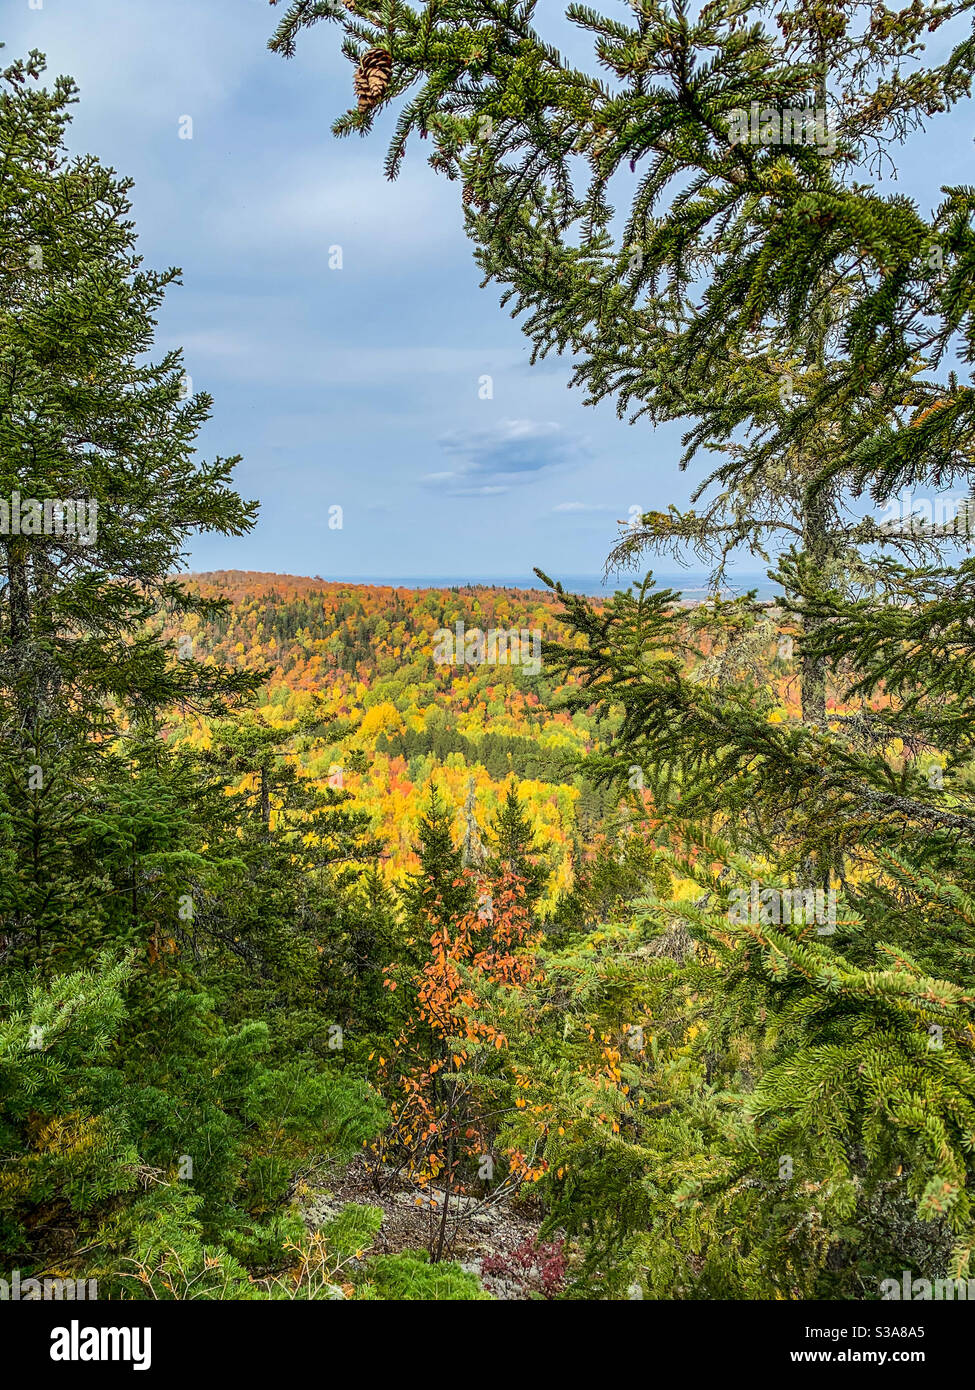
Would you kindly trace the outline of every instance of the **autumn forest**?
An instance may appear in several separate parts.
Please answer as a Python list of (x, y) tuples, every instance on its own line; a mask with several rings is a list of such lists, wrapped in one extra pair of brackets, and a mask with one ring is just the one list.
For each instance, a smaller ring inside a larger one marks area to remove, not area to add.
[[(319, 384), (295, 353), (269, 455), (257, 405), (224, 408), (174, 341), (167, 307), (189, 279), (141, 251), (131, 180), (76, 144), (78, 89), (35, 49), (5, 53), (0, 93), (0, 1301), (52, 1305), (50, 1358), (175, 1372), (182, 1327), (225, 1328), (225, 1356), (249, 1354), (235, 1304), (287, 1337), (318, 1335), (325, 1302), (643, 1303), (638, 1326), (696, 1341), (700, 1305), (764, 1305), (754, 1355), (780, 1367), (822, 1335), (839, 1361), (919, 1360), (929, 1306), (975, 1298), (975, 505), (975, 190), (945, 175), (927, 201), (912, 182), (947, 158), (971, 104), (972, 2), (752, 4), (747, 0), (613, 0), (606, 13), (571, 4), (551, 36), (533, 0), (270, 0), (263, 37), (269, 96), (248, 115), (275, 149), (287, 127), (273, 107), (334, 59), (347, 106), (315, 140), (323, 162), (355, 144), (377, 186), (408, 212), (417, 161), (453, 211), (480, 305), (527, 341), (516, 389), (549, 393), (554, 368), (615, 440), (643, 440), (648, 506), (621, 507), (561, 420), (502, 420), (422, 446), (446, 454), (413, 484), (405, 413), (427, 388), (419, 366), (402, 403), (380, 294), (329, 301), (353, 370), (385, 373), (371, 410), (377, 439), (393, 420), (403, 457), (362, 436), (362, 463), (315, 423)], [(445, 515), (475, 554), (503, 505), (514, 519), (502, 537), (534, 580), (366, 580), (321, 539), (315, 576), (296, 574), (312, 524), (280, 538), (281, 495), (302, 514), (318, 476), (295, 452), (309, 427), (330, 488), (374, 470), (375, 506), (351, 542), (366, 558), (416, 542), (448, 574)], [(545, 561), (555, 520), (599, 539), (605, 586), (582, 592)], [(599, 500), (554, 503), (523, 544), (519, 510), (567, 477)], [(193, 336), (197, 357), (244, 363), (244, 329)], [(695, 1356), (717, 1358), (751, 1322), (737, 1312)], [(252, 433), (261, 468), (211, 446)], [(382, 264), (404, 283), (431, 270), (405, 253)], [(188, 178), (186, 201), (204, 236), (209, 193)], [(465, 401), (491, 403), (495, 377), (474, 374)], [(233, 312), (249, 312), (242, 250)], [(425, 357), (430, 378), (456, 370), (450, 355)], [(939, 1309), (942, 1344), (964, 1310)], [(351, 374), (338, 409), (358, 410)], [(679, 565), (702, 582), (664, 583)]]

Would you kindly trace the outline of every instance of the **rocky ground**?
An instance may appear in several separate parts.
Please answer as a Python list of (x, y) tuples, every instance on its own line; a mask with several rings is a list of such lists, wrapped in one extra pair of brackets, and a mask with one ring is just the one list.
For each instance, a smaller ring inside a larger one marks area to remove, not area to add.
[[(524, 1300), (544, 1293), (540, 1262), (525, 1254), (537, 1245), (541, 1214), (530, 1202), (509, 1200), (493, 1206), (474, 1198), (452, 1197), (448, 1216), (449, 1246), (446, 1257), (454, 1260), (465, 1270), (477, 1274), (487, 1291), (500, 1300)], [(419, 1198), (416, 1190), (390, 1176), (383, 1181), (383, 1191), (377, 1192), (361, 1157), (336, 1176), (328, 1190), (317, 1194), (305, 1205), (305, 1220), (312, 1229), (337, 1216), (348, 1203), (372, 1205), (383, 1210), (383, 1222), (371, 1253), (382, 1254), (429, 1247), (440, 1222), (444, 1193), (430, 1188)], [(506, 1267), (500, 1270), (490, 1268), (496, 1260)], [(484, 1272), (485, 1260), (490, 1272)]]

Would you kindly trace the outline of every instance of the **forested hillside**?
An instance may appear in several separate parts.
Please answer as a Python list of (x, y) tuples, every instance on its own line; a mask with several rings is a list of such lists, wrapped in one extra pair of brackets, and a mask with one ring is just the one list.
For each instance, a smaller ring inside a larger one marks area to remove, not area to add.
[[(478, 835), (497, 812), (513, 784), (544, 857), (547, 878), (541, 908), (550, 913), (601, 844), (614, 840), (629, 817), (619, 814), (619, 794), (596, 785), (580, 767), (599, 735), (600, 721), (592, 712), (560, 709), (561, 682), (541, 669), (533, 672), (518, 664), (437, 663), (435, 635), (438, 630), (529, 631), (550, 642), (559, 633), (558, 608), (550, 593), (491, 589), (410, 591), (331, 583), (290, 577), (234, 573), (188, 577), (189, 586), (207, 597), (231, 597), (232, 606), (208, 624), (186, 624), (186, 634), (164, 633), (172, 641), (189, 635), (195, 658), (268, 674), (255, 711), (270, 725), (286, 732), (315, 713), (317, 734), (282, 746), (305, 777), (353, 792), (357, 808), (369, 814), (390, 882), (417, 868), (417, 833), (431, 782), (443, 789), (462, 823), (464, 806)], [(177, 731), (190, 747), (207, 739), (207, 725), (200, 720)]]

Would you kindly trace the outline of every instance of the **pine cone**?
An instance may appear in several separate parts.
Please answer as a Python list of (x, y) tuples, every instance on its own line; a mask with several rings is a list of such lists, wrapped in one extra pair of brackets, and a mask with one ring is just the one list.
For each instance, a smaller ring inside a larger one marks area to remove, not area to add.
[(392, 70), (392, 57), (388, 52), (380, 48), (372, 48), (365, 53), (355, 74), (354, 81), (354, 89), (358, 97), (358, 110), (365, 113), (381, 101), (387, 87)]

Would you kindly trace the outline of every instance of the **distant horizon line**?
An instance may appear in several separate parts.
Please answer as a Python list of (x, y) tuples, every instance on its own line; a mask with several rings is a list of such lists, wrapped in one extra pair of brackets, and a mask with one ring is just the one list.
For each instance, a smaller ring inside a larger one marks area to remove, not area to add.
[[(414, 575), (342, 574), (338, 575), (304, 574), (288, 571), (246, 569), (236, 566), (223, 567), (185, 572), (188, 576), (223, 573), (259, 573), (287, 578), (301, 578), (326, 583), (354, 583), (372, 585), (406, 585), (424, 583), (462, 585), (469, 584), (493, 586), (515, 584), (523, 586), (527, 580), (534, 587), (543, 583), (535, 573), (498, 575), (418, 574)], [(565, 578), (597, 583), (603, 586), (623, 582), (629, 583), (638, 582), (640, 576), (634, 574), (631, 579), (622, 574), (612, 579), (594, 572), (563, 573)], [(706, 577), (704, 571), (652, 571), (658, 579), (702, 581)], [(729, 572), (727, 578), (732, 581), (757, 580), (767, 583), (768, 577), (764, 572), (740, 571)]]
[[(425, 591), (478, 589), (522, 593), (553, 594), (552, 590), (535, 574), (483, 575), (395, 575), (323, 576), (263, 570), (221, 569), (183, 573), (187, 579), (239, 575), (261, 575), (266, 586), (278, 580), (340, 587), (403, 590), (419, 593)], [(608, 602), (614, 594), (641, 583), (643, 575), (634, 573), (609, 580), (599, 574), (557, 573), (552, 578), (561, 585), (564, 592)], [(679, 572), (653, 572), (657, 590), (671, 590), (683, 603), (704, 601), (715, 594), (706, 571), (687, 571)], [(776, 587), (765, 574), (741, 571), (729, 573), (719, 592), (723, 598), (734, 599), (752, 590), (762, 602), (775, 596)]]

